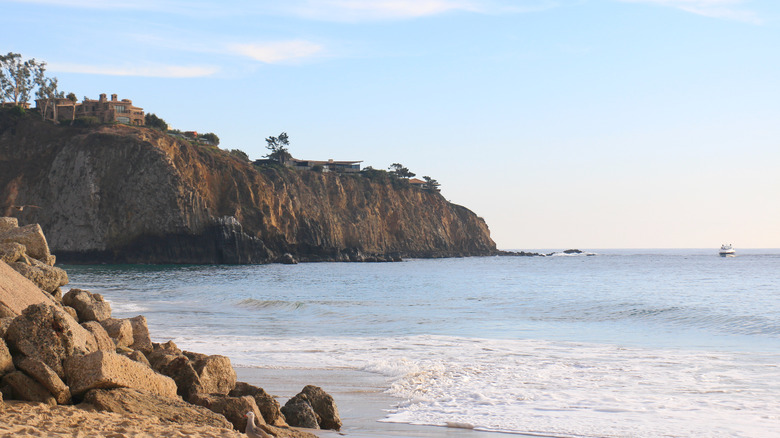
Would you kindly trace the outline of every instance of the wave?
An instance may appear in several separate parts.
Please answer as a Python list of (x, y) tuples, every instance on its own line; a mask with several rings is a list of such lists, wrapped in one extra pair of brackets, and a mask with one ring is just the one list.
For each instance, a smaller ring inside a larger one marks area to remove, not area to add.
[(250, 298), (238, 301), (237, 306), (244, 308), (259, 310), (266, 309), (277, 309), (298, 310), (306, 307), (305, 303), (298, 301), (274, 300), (261, 300)]

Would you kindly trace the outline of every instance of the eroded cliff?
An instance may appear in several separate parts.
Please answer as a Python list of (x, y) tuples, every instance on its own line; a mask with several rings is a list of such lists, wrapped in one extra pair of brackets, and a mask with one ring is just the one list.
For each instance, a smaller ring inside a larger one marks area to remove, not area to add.
[[(275, 261), (287, 253), (302, 261), (337, 260), (381, 260), (402, 257), (434, 257), (493, 254), (497, 251), (484, 221), (466, 208), (447, 202), (440, 194), (423, 191), (391, 179), (378, 181), (365, 176), (292, 170), (273, 166), (253, 166), (212, 147), (192, 144), (151, 129), (123, 126), (80, 128), (53, 125), (28, 117), (16, 117), (0, 113), (0, 206), (23, 223), (40, 223), (50, 238), (49, 244), (62, 260), (89, 262), (172, 263), (263, 263)], [(19, 211), (10, 206), (34, 205)]]

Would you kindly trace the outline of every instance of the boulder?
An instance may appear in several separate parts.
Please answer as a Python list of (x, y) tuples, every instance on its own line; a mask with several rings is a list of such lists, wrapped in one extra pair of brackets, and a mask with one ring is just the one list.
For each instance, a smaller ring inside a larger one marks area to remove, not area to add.
[(195, 394), (206, 393), (203, 388), (198, 374), (192, 366), (188, 358), (183, 355), (167, 354), (161, 351), (152, 353), (149, 357), (149, 362), (154, 370), (163, 375), (170, 377), (175, 381), (177, 388), (177, 393), (189, 402)]
[(69, 281), (66, 271), (62, 269), (48, 265), (35, 259), (29, 259), (32, 264), (17, 261), (9, 264), (12, 268), (37, 285), (41, 289), (49, 293), (53, 292), (61, 286), (66, 285)]
[(287, 426), (280, 409), (280, 404), (276, 399), (261, 388), (249, 384), (244, 382), (237, 382), (233, 390), (230, 391), (229, 395), (234, 397), (249, 396), (253, 397), (264, 419), (267, 424), (282, 427)]
[(76, 311), (81, 322), (92, 321), (102, 321), (111, 318), (111, 308), (109, 303), (103, 300), (102, 296), (98, 294), (92, 294), (87, 291), (79, 289), (72, 289), (62, 297), (62, 303), (67, 306), (73, 307)]
[(48, 390), (40, 384), (20, 371), (16, 371), (6, 375), (2, 379), (2, 383), (4, 387), (8, 387), (12, 390), (14, 399), (22, 400), (41, 403), (52, 405), (56, 405), (57, 403), (54, 397), (50, 394)]
[(65, 371), (73, 397), (79, 397), (92, 389), (131, 388), (149, 392), (168, 398), (176, 398), (176, 385), (171, 378), (159, 374), (142, 364), (115, 353), (103, 351), (98, 351), (91, 354), (72, 356), (65, 361)]
[(20, 370), (43, 386), (55, 399), (58, 404), (69, 404), (71, 400), (70, 389), (51, 368), (41, 361), (36, 359), (24, 357), (16, 361), (16, 367)]
[(300, 393), (305, 395), (317, 415), (319, 419), (319, 425), (321, 429), (336, 430), (340, 430), (342, 423), (333, 397), (325, 392), (322, 388), (312, 385), (306, 385)]
[(170, 340), (164, 343), (152, 343), (152, 351), (149, 353), (157, 353), (178, 355), (182, 355), (183, 353), (176, 345), (172, 340)]
[(13, 217), (0, 217), (0, 235), (19, 227), (18, 226), (18, 219)]
[(101, 389), (93, 389), (85, 394), (84, 401), (94, 406), (97, 410), (112, 412), (125, 415), (134, 414), (149, 417), (158, 418), (163, 421), (178, 424), (194, 424), (225, 428), (231, 428), (232, 424), (227, 421), (224, 416), (215, 413), (206, 408), (193, 405), (177, 399), (167, 398), (150, 393), (128, 388), (116, 388), (111, 390)]
[(29, 261), (26, 258), (26, 247), (18, 242), (7, 242), (3, 243), (0, 243), (0, 261), (3, 261), (7, 263), (12, 263), (22, 259), (25, 261)]
[(133, 350), (126, 353), (122, 352), (118, 353), (124, 355), (129, 358), (150, 368), (152, 368), (150, 363), (144, 354), (144, 353), (138, 350)]
[(26, 226), (7, 229), (0, 234), (0, 243), (14, 242), (22, 244), (26, 247), (26, 254), (30, 257), (37, 259), (44, 262), (48, 261), (51, 254), (47, 242), (40, 225), (36, 224), (26, 225)]
[(99, 321), (108, 334), (114, 341), (117, 347), (129, 347), (133, 342), (133, 336), (132, 325), (130, 321), (126, 319), (121, 319), (110, 318)]
[(288, 424), (293, 427), (300, 427), (314, 429), (319, 429), (319, 422), (317, 416), (306, 395), (300, 393), (289, 400), (281, 409), (281, 411), (284, 415)]
[(99, 322), (95, 321), (89, 321), (81, 324), (81, 326), (93, 335), (97, 345), (97, 349), (103, 351), (116, 351), (116, 345), (107, 332)]
[(205, 407), (212, 411), (222, 415), (231, 423), (236, 430), (243, 431), (246, 429), (247, 421), (245, 414), (248, 412), (253, 412), (260, 425), (266, 425), (253, 398), (249, 396), (239, 397), (231, 397), (226, 395), (216, 394), (201, 394), (193, 398), (191, 403)]
[(55, 305), (56, 304), (50, 295), (44, 292), (32, 282), (17, 272), (4, 262), (0, 261), (0, 302), (4, 314), (10, 313), (14, 316), (20, 315), (24, 309), (33, 304), (44, 303)]
[(78, 322), (80, 322), (78, 315), (78, 314), (75, 309), (69, 306), (62, 306), (62, 309), (67, 313), (75, 320)]
[(130, 346), (130, 348), (144, 352), (145, 354), (151, 352), (153, 349), (146, 318), (141, 315), (127, 319), (131, 322), (133, 337), (133, 342)]
[(10, 353), (4, 340), (0, 336), (0, 376), (7, 374), (15, 370), (12, 357)]
[(184, 352), (185, 356), (188, 357), (199, 377), (202, 388), (202, 392), (210, 394), (220, 394), (227, 395), (235, 386), (237, 377), (235, 372), (228, 357), (219, 355), (206, 355), (190, 352)]
[(35, 304), (28, 307), (17, 317), (12, 321), (7, 330), (6, 339), (11, 350), (18, 352), (28, 357), (39, 359), (52, 369), (61, 379), (65, 376), (63, 366), (65, 359), (75, 354), (86, 354), (97, 351), (97, 344), (93, 335), (82, 327), (69, 315), (59, 307), (46, 304)]

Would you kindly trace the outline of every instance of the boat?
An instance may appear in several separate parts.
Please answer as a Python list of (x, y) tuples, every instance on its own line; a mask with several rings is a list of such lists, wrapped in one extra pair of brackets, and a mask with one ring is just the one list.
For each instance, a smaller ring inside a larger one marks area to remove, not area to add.
[(736, 251), (733, 248), (731, 244), (723, 244), (720, 249), (719, 254), (722, 258), (723, 257), (735, 256)]

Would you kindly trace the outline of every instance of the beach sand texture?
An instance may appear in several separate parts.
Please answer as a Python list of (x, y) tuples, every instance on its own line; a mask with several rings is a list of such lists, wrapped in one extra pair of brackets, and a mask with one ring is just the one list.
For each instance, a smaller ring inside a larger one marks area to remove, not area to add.
[(16, 401), (6, 401), (0, 408), (0, 438), (41, 437), (72, 437), (77, 438), (98, 437), (113, 438), (136, 437), (140, 438), (171, 437), (189, 437), (194, 438), (207, 437), (228, 438), (247, 437), (235, 430), (192, 424), (176, 424), (163, 422), (156, 418), (95, 411), (90, 405), (71, 406), (67, 405), (52, 406), (44, 404)]

